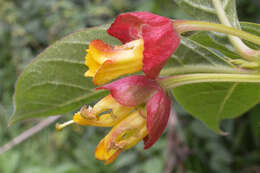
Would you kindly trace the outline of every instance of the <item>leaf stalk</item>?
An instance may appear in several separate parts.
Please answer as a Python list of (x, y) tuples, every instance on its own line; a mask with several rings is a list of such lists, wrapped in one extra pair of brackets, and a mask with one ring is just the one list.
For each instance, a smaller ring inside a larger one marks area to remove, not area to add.
[[(244, 44), (240, 38), (229, 35), (229, 37), (228, 35), (230, 41), (236, 50), (240, 55), (240, 56), (249, 61), (253, 61), (257, 59), (255, 58), (260, 55), (260, 51), (254, 50), (250, 48), (246, 45)], [(212, 0), (214, 6), (216, 10), (217, 15), (222, 24), (223, 24), (229, 27), (233, 27), (232, 26), (229, 21), (227, 17), (220, 1), (221, 0)]]
[(229, 82), (248, 83), (260, 83), (260, 75), (258, 74), (237, 74), (219, 73), (197, 73), (193, 74), (188, 74), (171, 76), (159, 79), (158, 81), (162, 87), (166, 89), (170, 89), (189, 84), (199, 83), (212, 82)]
[(236, 36), (248, 41), (249, 41), (258, 45), (260, 45), (260, 37), (257, 36), (246, 32), (241, 30), (235, 29), (236, 28), (226, 26), (222, 24), (213, 23), (211, 22), (199, 21), (181, 20), (174, 20), (173, 23), (175, 30), (180, 34), (190, 31), (211, 31), (223, 33)]

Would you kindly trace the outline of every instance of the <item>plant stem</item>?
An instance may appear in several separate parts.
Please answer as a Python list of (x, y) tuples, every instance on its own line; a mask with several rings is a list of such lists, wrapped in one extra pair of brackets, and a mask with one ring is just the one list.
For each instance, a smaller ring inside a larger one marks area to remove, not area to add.
[[(255, 57), (257, 53), (260, 53), (254, 50), (253, 50), (243, 43), (240, 38), (228, 35), (230, 41), (240, 55), (245, 59), (250, 61), (254, 60), (254, 55)], [(227, 17), (220, 1), (221, 0), (212, 0), (213, 4), (215, 7), (217, 14), (218, 17), (222, 24), (223, 24), (229, 27), (233, 27), (232, 26), (229, 21)]]
[(13, 139), (11, 141), (0, 147), (0, 155), (6, 152), (14, 147), (19, 144), (23, 142), (31, 137), (42, 130), (47, 127), (61, 117), (60, 115), (55, 115), (57, 116), (54, 116), (47, 118), (39, 123), (33, 127), (25, 131)]
[(230, 27), (220, 24), (208, 22), (200, 21), (179, 20), (174, 20), (173, 23), (175, 29), (179, 34), (190, 31), (213, 31), (227, 34), (237, 36), (245, 40), (249, 41), (258, 45), (260, 45), (260, 37), (257, 36), (246, 32), (241, 30), (240, 30)]
[(199, 73), (195, 74), (191, 74), (179, 75), (162, 78), (159, 81), (160, 85), (164, 88), (166, 89), (170, 89), (178, 87), (184, 85), (196, 83), (211, 82), (231, 82), (250, 83), (260, 83), (260, 75), (256, 74), (230, 74), (220, 73), (216, 74), (208, 73)]
[(234, 68), (222, 66), (220, 65), (221, 66), (214, 65), (216, 66), (200, 65), (186, 65), (184, 66), (177, 67), (171, 68), (166, 68), (162, 69), (161, 73), (159, 73), (163, 76), (168, 76), (179, 75), (195, 73), (216, 73), (241, 74), (251, 74), (255, 72), (251, 70), (247, 70), (240, 68)]

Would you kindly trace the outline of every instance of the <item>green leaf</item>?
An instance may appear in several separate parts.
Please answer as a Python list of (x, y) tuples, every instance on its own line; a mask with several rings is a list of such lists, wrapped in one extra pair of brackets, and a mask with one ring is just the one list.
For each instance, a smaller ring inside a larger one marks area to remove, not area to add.
[(240, 55), (237, 54), (234, 49), (230, 43), (226, 36), (224, 36), (216, 35), (215, 33), (211, 33), (206, 31), (201, 31), (203, 32), (198, 32), (194, 34), (189, 37), (191, 40), (195, 41), (200, 44), (216, 50), (223, 54), (225, 57), (233, 59), (237, 59), (241, 58)]
[(241, 115), (257, 104), (260, 100), (260, 88), (259, 84), (235, 83), (202, 83), (198, 84), (192, 84), (183, 86), (173, 89), (173, 93), (178, 102), (183, 106), (186, 111), (190, 113), (195, 117), (199, 119), (204, 123), (210, 128), (216, 132), (221, 132), (219, 128), (219, 124), (222, 119), (230, 118), (234, 118)]
[[(234, 118), (242, 114), (251, 108), (260, 101), (260, 86), (257, 84), (233, 83), (201, 83), (199, 84), (190, 84), (173, 89), (173, 94), (178, 102), (183, 106), (185, 110), (195, 117), (199, 119), (211, 129), (220, 134), (219, 124), (223, 118)], [(211, 50), (198, 43), (187, 38), (182, 38), (181, 44), (173, 55), (166, 67), (161, 74), (166, 75), (171, 75), (206, 72), (209, 73), (243, 73), (243, 72), (229, 64), (226, 59), (216, 54)]]
[[(216, 12), (211, 0), (175, 0), (176, 3), (182, 8), (190, 15), (195, 19), (198, 20), (202, 20), (219, 23), (219, 21), (216, 15)], [(235, 0), (221, 0), (222, 4), (228, 18), (232, 25), (233, 26), (237, 28), (240, 28), (238, 19), (237, 17)]]
[(66, 113), (75, 110), (84, 104), (92, 102), (105, 94), (104, 91), (95, 91), (90, 78), (84, 78), (84, 73), (87, 69), (84, 63), (84, 59), (86, 52), (86, 50), (91, 40), (97, 39), (101, 39), (111, 44), (118, 43), (118, 41), (107, 34), (106, 33), (107, 26), (88, 29), (72, 34), (57, 42), (38, 55), (25, 69), (18, 79), (16, 86), (14, 100), (15, 107), (11, 122), (27, 118), (40, 117)]
[[(241, 29), (245, 31), (255, 35), (260, 36), (260, 24), (253, 23), (247, 22), (241, 22)], [(258, 49), (259, 51), (260, 47), (260, 46), (252, 43), (248, 41), (245, 41), (245, 43), (249, 46), (254, 49)]]
[[(216, 132), (221, 132), (219, 125), (222, 119), (230, 118), (234, 118), (246, 112), (260, 101), (260, 87), (258, 84), (232, 83), (202, 83), (200, 84), (191, 84), (173, 89), (173, 93), (177, 100), (184, 108), (187, 111), (195, 117), (199, 119), (210, 128)], [(186, 39), (182, 38), (182, 43), (169, 62), (169, 69), (165, 69), (166, 74), (176, 75), (178, 72), (189, 73), (187, 69), (191, 70), (192, 73), (198, 73), (207, 71), (217, 73), (223, 68), (223, 73), (225, 68), (232, 68), (235, 72), (237, 69), (231, 66), (228, 62), (228, 58), (241, 58), (235, 52), (226, 36), (225, 36), (210, 32), (197, 32)], [(241, 25), (243, 30), (256, 35), (260, 35), (260, 25), (258, 24), (241, 22)], [(218, 56), (213, 53), (212, 49), (219, 51), (225, 58)], [(258, 46), (248, 42), (245, 42), (251, 47), (259, 49)], [(205, 60), (209, 59), (208, 64)], [(202, 66), (206, 63), (206, 66)], [(188, 65), (191, 68), (187, 68)]]
[[(237, 58), (241, 58), (235, 51), (235, 50), (228, 39), (227, 36), (222, 34), (204, 31), (200, 32), (197, 32), (188, 37), (190, 39), (200, 44), (216, 50), (223, 54), (225, 56), (232, 59)], [(260, 36), (260, 25), (258, 24), (247, 22), (241, 22), (241, 29), (245, 31), (255, 35)], [(248, 41), (245, 41), (245, 43), (249, 46), (254, 49), (260, 49), (260, 46), (255, 44)]]
[(245, 31), (255, 35), (260, 36), (260, 24), (248, 22), (241, 22), (241, 29)]
[(182, 37), (181, 42), (178, 48), (171, 57), (166, 65), (163, 69), (161, 73), (161, 75), (174, 75), (181, 74), (205, 72), (211, 73), (209, 72), (221, 73), (225, 72), (234, 73), (241, 73), (241, 71), (233, 67), (233, 65), (224, 57), (222, 57), (218, 55), (211, 50), (204, 46), (188, 38)]

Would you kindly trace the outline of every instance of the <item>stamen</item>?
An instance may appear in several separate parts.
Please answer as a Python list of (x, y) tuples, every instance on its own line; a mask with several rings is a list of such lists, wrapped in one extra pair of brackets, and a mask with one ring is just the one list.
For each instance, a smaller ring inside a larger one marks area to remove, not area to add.
[(97, 119), (97, 115), (96, 117), (95, 112), (91, 106), (88, 106), (88, 108), (85, 106), (83, 106), (80, 110), (80, 115), (84, 118), (91, 120)]
[(69, 121), (68, 121), (62, 124), (56, 123), (56, 130), (59, 131), (60, 131), (64, 128), (70, 125), (76, 123), (72, 120), (71, 120)]

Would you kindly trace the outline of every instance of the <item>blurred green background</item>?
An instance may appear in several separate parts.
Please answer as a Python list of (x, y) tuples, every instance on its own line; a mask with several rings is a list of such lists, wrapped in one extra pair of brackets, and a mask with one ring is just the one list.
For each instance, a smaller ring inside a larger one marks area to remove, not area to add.
[[(184, 12), (177, 7), (173, 0), (79, 0), (0, 0), (0, 147), (36, 123), (40, 120), (28, 120), (10, 127), (6, 126), (12, 110), (12, 97), (16, 79), (28, 63), (38, 54), (49, 45), (68, 34), (81, 29), (111, 22), (117, 14), (129, 11), (148, 11), (172, 18), (190, 18)], [(110, 172), (125, 173), (157, 173), (164, 172), (169, 161), (167, 154), (167, 130), (157, 143), (150, 150), (143, 150), (143, 143), (139, 144), (134, 148), (120, 155), (118, 160), (113, 164), (105, 166), (94, 158), (94, 150), (99, 141), (106, 133), (107, 129), (101, 128), (72, 126), (61, 132), (56, 131), (53, 124), (23, 143), (0, 156), (0, 173), (106, 173)], [(176, 104), (178, 116), (177, 132), (182, 141), (189, 149), (189, 155), (181, 164), (186, 172), (190, 173), (219, 172), (223, 173), (236, 172), (260, 172), (260, 134), (258, 130), (260, 119), (260, 109), (259, 105), (243, 116), (234, 120), (223, 121), (223, 128), (231, 134), (227, 136), (220, 136), (213, 133), (197, 120), (186, 113), (180, 106)], [(260, 0), (237, 0), (238, 14), (241, 21), (260, 22)], [(68, 115), (59, 120), (63, 121), (70, 119), (72, 115)]]

